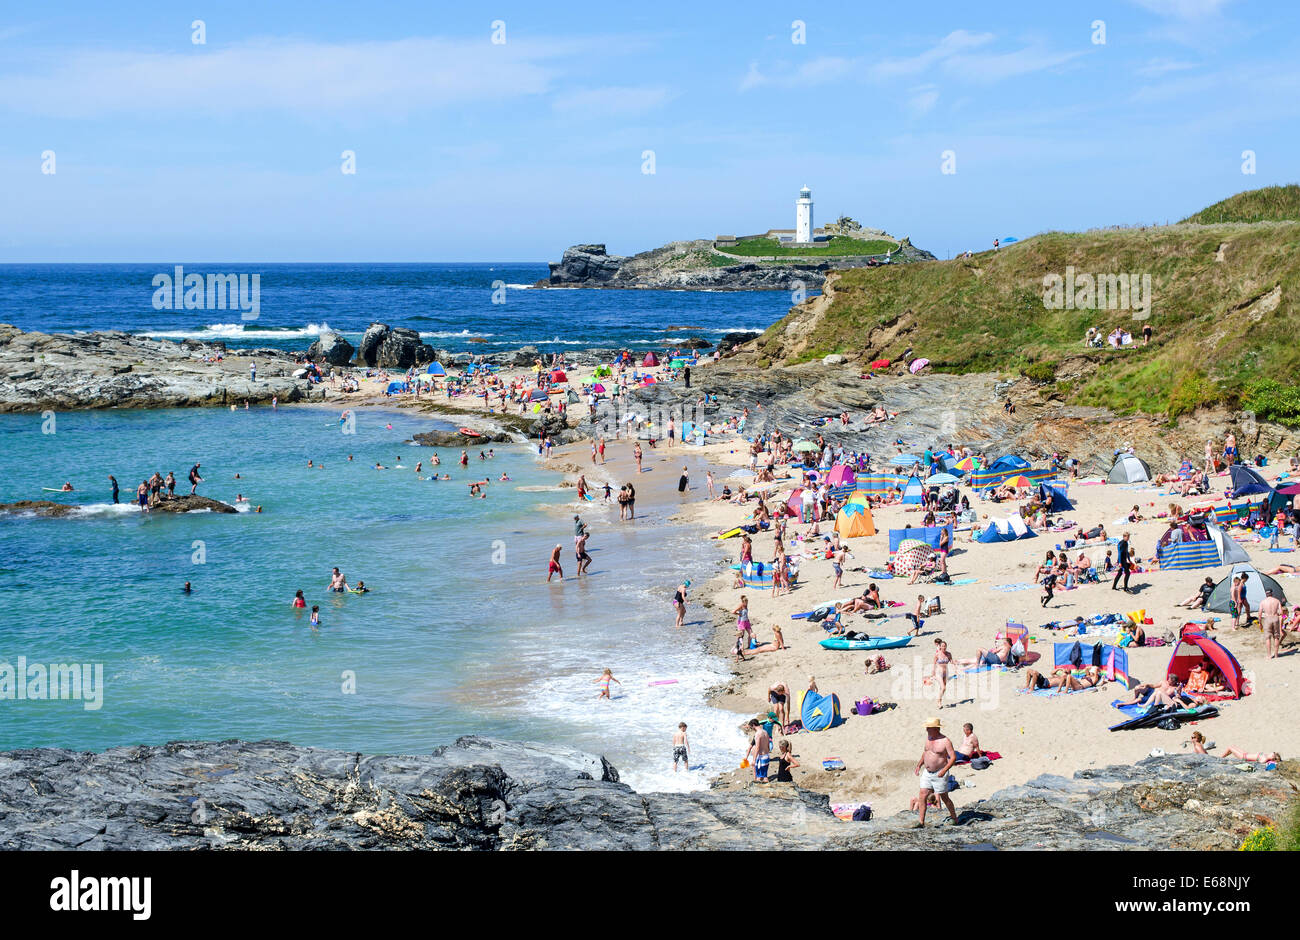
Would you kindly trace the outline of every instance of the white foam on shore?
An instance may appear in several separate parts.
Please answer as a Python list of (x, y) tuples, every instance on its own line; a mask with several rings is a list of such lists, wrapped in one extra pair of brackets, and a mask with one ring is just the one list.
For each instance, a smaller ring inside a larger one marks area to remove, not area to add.
[(300, 328), (279, 328), (257, 327), (241, 322), (234, 323), (216, 323), (208, 324), (197, 330), (148, 330), (140, 331), (139, 335), (153, 338), (214, 340), (231, 339), (255, 339), (264, 337), (268, 339), (284, 339), (306, 337), (319, 337), (322, 333), (336, 332), (325, 323), (316, 324), (310, 323)]

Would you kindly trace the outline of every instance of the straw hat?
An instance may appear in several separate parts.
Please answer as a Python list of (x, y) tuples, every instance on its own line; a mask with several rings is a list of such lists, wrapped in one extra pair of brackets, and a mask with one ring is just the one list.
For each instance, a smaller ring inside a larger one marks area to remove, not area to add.
[(926, 729), (939, 729), (941, 725), (940, 719), (936, 717), (930, 717), (925, 724)]

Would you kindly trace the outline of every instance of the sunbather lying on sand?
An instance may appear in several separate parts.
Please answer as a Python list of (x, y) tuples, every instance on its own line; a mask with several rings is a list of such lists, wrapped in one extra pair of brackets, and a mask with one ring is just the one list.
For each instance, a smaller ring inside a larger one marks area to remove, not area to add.
[[(1226, 759), (1236, 759), (1251, 762), (1273, 763), (1280, 762), (1282, 758), (1278, 752), (1249, 752), (1235, 746), (1230, 745), (1225, 748), (1221, 756)], [(1194, 753), (1201, 754), (1209, 754), (1209, 750), (1213, 745), (1207, 745), (1203, 734), (1196, 730), (1191, 737)]]

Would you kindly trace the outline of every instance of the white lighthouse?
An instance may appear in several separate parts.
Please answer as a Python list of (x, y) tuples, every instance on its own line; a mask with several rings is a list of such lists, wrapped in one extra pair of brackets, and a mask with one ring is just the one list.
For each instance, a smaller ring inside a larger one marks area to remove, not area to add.
[(799, 244), (808, 244), (813, 242), (813, 203), (810, 190), (806, 185), (800, 191), (796, 206), (796, 229), (795, 242)]

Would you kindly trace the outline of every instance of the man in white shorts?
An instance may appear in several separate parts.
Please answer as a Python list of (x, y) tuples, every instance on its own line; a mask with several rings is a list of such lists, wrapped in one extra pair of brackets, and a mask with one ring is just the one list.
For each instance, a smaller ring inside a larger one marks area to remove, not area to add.
[(927, 737), (922, 754), (913, 772), (919, 776), (920, 791), (919, 798), (919, 820), (915, 828), (924, 827), (928, 800), (931, 793), (937, 795), (947, 810), (953, 824), (958, 824), (955, 808), (948, 794), (948, 775), (956, 761), (956, 755), (950, 739), (941, 732), (941, 724), (939, 718), (929, 718), (925, 725)]

